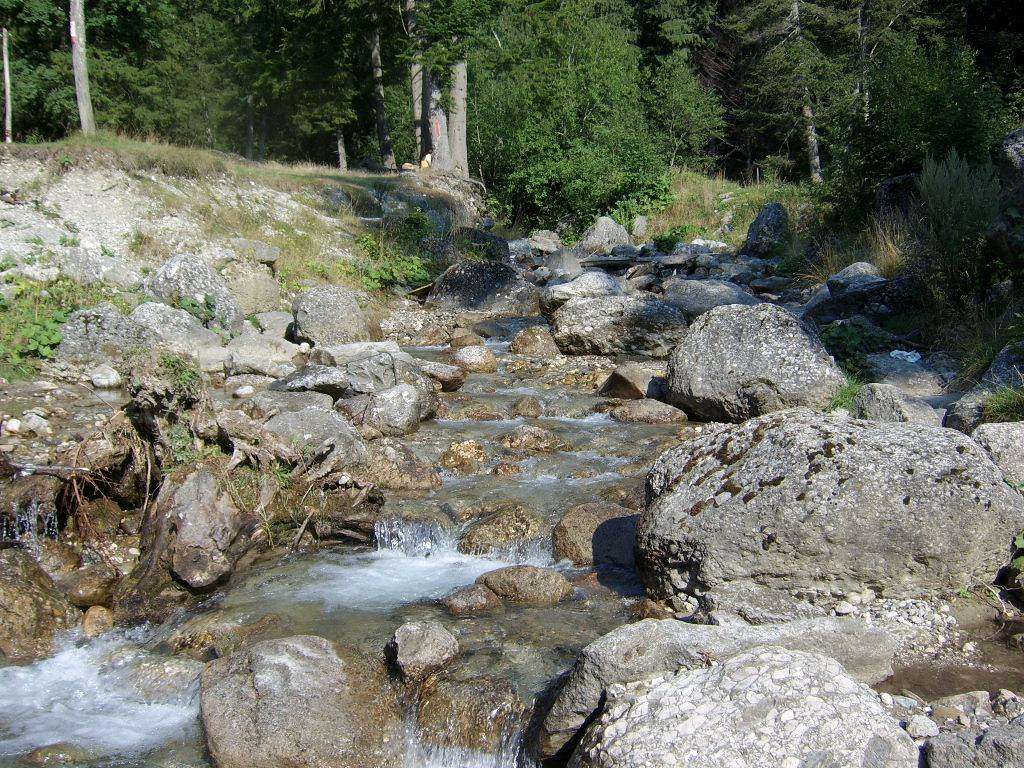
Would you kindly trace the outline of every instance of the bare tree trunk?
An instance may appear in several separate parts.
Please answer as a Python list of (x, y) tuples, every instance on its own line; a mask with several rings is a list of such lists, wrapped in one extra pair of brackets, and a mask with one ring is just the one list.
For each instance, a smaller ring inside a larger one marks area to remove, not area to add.
[[(804, 97), (802, 112), (806, 123), (807, 145), (810, 175), (813, 183), (819, 183), (823, 181), (819, 146), (815, 115), (809, 87), (806, 83), (805, 75), (802, 71), (800, 76), (803, 83), (803, 93)], [(802, 39), (802, 28), (800, 8), (800, 0), (793, 0), (791, 16), (798, 39)]]
[(376, 113), (376, 124), (382, 164), (389, 170), (396, 170), (397, 166), (392, 143), (386, 105), (380, 44), (379, 28), (374, 27), (370, 34), (370, 49), (371, 61), (374, 84), (374, 98)]
[(428, 119), (429, 133), (431, 144), (431, 167), (443, 171), (453, 171), (452, 154), (449, 139), (448, 119), (442, 101), (442, 96), (439, 77), (435, 71), (427, 71), (424, 76), (426, 85), (425, 94), (424, 112)]
[(245, 156), (247, 160), (251, 161), (254, 159), (255, 143), (254, 113), (253, 96), (249, 94), (246, 98), (246, 135)]
[(870, 108), (870, 94), (867, 82), (868, 55), (867, 51), (870, 28), (870, 19), (872, 0), (862, 0), (858, 12), (858, 44), (859, 50), (858, 55), (859, 61), (858, 92), (862, 99), (865, 119), (869, 116)]
[(83, 6), (83, 0), (70, 0), (70, 34), (72, 46), (72, 59), (77, 102), (82, 133), (89, 134), (95, 132), (95, 123), (91, 98), (88, 71), (86, 43), (86, 30)]
[(4, 102), (5, 106), (4, 115), (4, 139), (5, 143), (12, 143), (12, 111), (10, 77), (9, 67), (8, 46), (8, 30), (3, 27), (2, 34), (2, 58), (3, 70)]
[(405, 0), (406, 28), (408, 34), (412, 41), (414, 53), (410, 62), (410, 79), (412, 102), (412, 117), (416, 142), (417, 160), (421, 160), (430, 151), (426, 141), (426, 136), (423, 105), (424, 86), (423, 79), (423, 71), (416, 34), (417, 23), (416, 10), (416, 0)]
[(337, 145), (338, 167), (340, 171), (344, 172), (348, 170), (347, 159), (347, 155), (343, 133), (339, 130), (337, 134)]
[(450, 106), (451, 113), (449, 117), (448, 131), (453, 170), (457, 175), (469, 178), (469, 168), (467, 138), (467, 92), (468, 88), (467, 77), (467, 65), (465, 59), (454, 64), (451, 69)]
[(268, 130), (268, 122), (266, 108), (261, 112), (259, 128), (257, 152), (257, 159), (261, 162), (265, 161), (267, 156)]

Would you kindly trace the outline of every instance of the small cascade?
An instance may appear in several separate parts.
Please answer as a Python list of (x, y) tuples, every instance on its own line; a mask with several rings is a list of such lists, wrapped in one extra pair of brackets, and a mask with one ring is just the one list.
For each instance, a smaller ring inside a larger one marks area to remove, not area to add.
[(19, 545), (31, 553), (38, 559), (40, 551), (40, 541), (41, 537), (56, 538), (58, 534), (58, 524), (55, 513), (51, 508), (40, 517), (39, 503), (36, 499), (23, 505), (13, 504), (9, 514), (0, 517), (0, 542)]
[(483, 751), (450, 745), (433, 744), (423, 738), (421, 731), (410, 716), (406, 726), (405, 754), (403, 764), (405, 768), (536, 768), (536, 762), (528, 756), (523, 746), (523, 730), (506, 731), (502, 734), (498, 748), (493, 751)]
[(399, 552), (409, 557), (428, 557), (436, 551), (451, 551), (456, 549), (454, 537), (435, 522), (415, 521), (394, 518), (376, 521), (374, 532), (378, 550)]

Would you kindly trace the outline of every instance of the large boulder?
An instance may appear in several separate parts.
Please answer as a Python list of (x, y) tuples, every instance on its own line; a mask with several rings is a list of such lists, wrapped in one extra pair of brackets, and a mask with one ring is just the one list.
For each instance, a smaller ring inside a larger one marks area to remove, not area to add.
[(605, 691), (610, 687), (682, 670), (700, 669), (710, 660), (721, 660), (742, 652), (765, 645), (780, 646), (792, 650), (823, 653), (839, 661), (848, 675), (872, 685), (891, 675), (896, 646), (888, 635), (857, 620), (832, 617), (757, 626), (721, 626), (694, 624), (673, 619), (648, 619), (620, 627), (585, 646), (566, 676), (552, 690), (546, 711), (542, 712), (533, 748), (539, 757), (546, 759), (571, 749), (578, 732), (600, 708)]
[(552, 544), (555, 558), (566, 559), (578, 566), (632, 568), (634, 561), (633, 552), (637, 517), (636, 513), (617, 504), (599, 501), (591, 501), (576, 505), (567, 510), (552, 531)]
[(21, 549), (10, 548), (0, 550), (0, 659), (8, 663), (30, 662), (53, 653), (55, 636), (59, 633), (74, 628), (80, 622), (80, 613), (71, 605), (52, 580), (29, 553)]
[(222, 340), (219, 334), (207, 328), (193, 315), (182, 309), (178, 309), (159, 302), (146, 302), (135, 308), (129, 317), (144, 328), (165, 347), (179, 354), (195, 355), (200, 347), (221, 346)]
[(718, 307), (699, 317), (670, 357), (668, 371), (668, 400), (691, 415), (710, 420), (735, 422), (796, 405), (825, 410), (844, 383), (843, 374), (817, 338), (793, 315), (774, 305), (762, 304), (755, 306), (731, 305)]
[(652, 357), (665, 357), (683, 337), (687, 328), (686, 317), (677, 309), (650, 296), (631, 295), (596, 298), (576, 298), (570, 300), (556, 311), (553, 317), (554, 337), (556, 343), (563, 353), (573, 355), (591, 354), (595, 355), (634, 354)]
[(360, 464), (367, 458), (366, 447), (358, 433), (350, 423), (335, 411), (317, 406), (311, 406), (300, 410), (283, 412), (269, 419), (264, 425), (264, 429), (301, 453), (316, 450), (325, 447), (344, 453), (348, 458), (348, 464)]
[(418, 429), (420, 422), (433, 416), (437, 405), (437, 399), (432, 389), (428, 391), (407, 383), (402, 383), (396, 386), (376, 392), (365, 397), (356, 398), (353, 418), (353, 422), (377, 431), (384, 435), (396, 436), (410, 434)]
[(296, 296), (292, 303), (293, 320), (292, 331), (295, 340), (318, 346), (341, 345), (380, 338), (379, 324), (369, 305), (369, 301), (362, 292), (335, 285), (316, 287)]
[(779, 250), (788, 243), (790, 236), (790, 226), (788, 214), (784, 206), (778, 202), (770, 202), (763, 207), (749, 227), (743, 251), (744, 253), (763, 258), (775, 256)]
[(315, 391), (330, 395), (335, 398), (347, 398), (381, 391), (403, 383), (410, 383), (425, 389), (431, 388), (418, 361), (399, 349), (394, 342), (362, 343), (315, 348), (311, 354), (309, 363), (271, 385), (271, 390), (287, 392)]
[(986, 729), (976, 727), (958, 732), (944, 732), (928, 740), (924, 751), (927, 768), (1013, 768), (1024, 765), (1024, 716), (1020, 716), (1007, 723), (997, 723)]
[(677, 765), (692, 768), (764, 768), (768, 766), (829, 766), (835, 768), (918, 768), (918, 748), (872, 690), (848, 676), (838, 662), (825, 656), (773, 647), (764, 647), (741, 653), (717, 665), (677, 673), (636, 684), (611, 688), (600, 715), (586, 732), (570, 763), (570, 768), (619, 768), (623, 766)]
[(104, 303), (94, 307), (73, 312), (60, 330), (62, 335), (57, 354), (59, 359), (76, 363), (87, 363), (105, 361), (118, 361), (122, 359), (126, 351), (136, 348), (147, 348), (155, 342), (153, 334), (133, 319), (124, 315), (112, 304)]
[(392, 764), (395, 758), (387, 744), (396, 717), (393, 693), (389, 689), (380, 663), (362, 659), (353, 651), (339, 649), (319, 636), (299, 636), (264, 641), (208, 664), (201, 676), (201, 711), (208, 748), (216, 768), (376, 768)]
[(908, 395), (900, 388), (892, 384), (872, 383), (863, 386), (854, 398), (852, 412), (856, 418), (885, 422), (898, 422), (924, 424), (939, 427), (942, 422), (942, 415), (925, 400)]
[(577, 243), (573, 248), (574, 252), (581, 255), (602, 254), (607, 253), (617, 246), (630, 244), (630, 236), (626, 229), (612, 218), (607, 216), (600, 216), (582, 235)]
[(946, 410), (945, 426), (970, 434), (984, 419), (984, 406), (989, 397), (1001, 389), (1008, 387), (1020, 387), (1024, 381), (1024, 344), (1009, 344), (1000, 351), (977, 385), (965, 393)]
[(531, 326), (520, 331), (513, 339), (509, 347), (510, 353), (545, 359), (558, 357), (561, 353), (547, 327), (541, 326)]
[(148, 283), (149, 291), (161, 301), (169, 305), (210, 315), (208, 321), (228, 328), (242, 319), (242, 315), (223, 277), (199, 257), (193, 254), (178, 254), (167, 260), (151, 277)]
[[(420, 737), (425, 744), (442, 749), (469, 750), (473, 753), (491, 755), (499, 754), (513, 743), (521, 728), (525, 708), (521, 699), (508, 681), (497, 677), (484, 676), (460, 680), (452, 680), (436, 676), (429, 679), (419, 692), (416, 720)], [(414, 760), (406, 764), (421, 765), (436, 764), (427, 757), (419, 761)], [(508, 765), (514, 765), (514, 750), (512, 754)], [(495, 760), (495, 764), (504, 765), (504, 761)]]
[(903, 277), (887, 280), (862, 270), (855, 265), (851, 265), (849, 274), (838, 273), (830, 278), (831, 286), (827, 285), (806, 304), (802, 311), (802, 317), (823, 326), (841, 319), (862, 316), (877, 322), (885, 319), (901, 311), (908, 311), (920, 306), (920, 291), (912, 280)]
[(1001, 423), (981, 424), (972, 433), (973, 440), (983, 447), (1003, 473), (1007, 481), (1019, 487), (1024, 487), (1024, 422), (1005, 422)]
[(665, 281), (663, 285), (664, 301), (679, 309), (691, 320), (718, 306), (734, 304), (755, 305), (761, 303), (760, 300), (734, 283), (717, 280), (686, 279), (674, 277)]
[(492, 556), (513, 551), (525, 552), (526, 545), (540, 534), (541, 522), (535, 514), (522, 505), (514, 502), (504, 502), (486, 510), (484, 515), (472, 524), (460, 538), (458, 547), (461, 552), (471, 554)]
[(743, 586), (760, 587), (776, 594), (828, 595), (870, 589), (889, 597), (927, 596), (991, 581), (1009, 558), (1012, 538), (1024, 528), (1024, 498), (1005, 483), (1003, 475), (980, 446), (955, 431), (918, 425), (869, 422), (797, 409), (765, 416), (705, 435), (661, 455), (648, 477), (648, 508), (641, 514), (637, 534), (637, 562), (652, 597), (683, 606), (692, 595), (708, 610), (722, 609), (717, 597)]
[(426, 300), (427, 304), (441, 309), (482, 311), (495, 316), (535, 315), (539, 309), (537, 288), (525, 280), (514, 267), (505, 262), (493, 260), (459, 262), (450, 267), (437, 279)]
[(547, 287), (541, 295), (541, 308), (545, 315), (549, 316), (568, 301), (575, 298), (596, 298), (610, 296), (622, 296), (628, 293), (627, 287), (622, 280), (603, 271), (588, 271), (567, 282)]
[(528, 565), (509, 566), (485, 573), (477, 579), (477, 583), (481, 584), (505, 600), (517, 604), (550, 606), (556, 604), (572, 594), (573, 590), (572, 584), (557, 570)]

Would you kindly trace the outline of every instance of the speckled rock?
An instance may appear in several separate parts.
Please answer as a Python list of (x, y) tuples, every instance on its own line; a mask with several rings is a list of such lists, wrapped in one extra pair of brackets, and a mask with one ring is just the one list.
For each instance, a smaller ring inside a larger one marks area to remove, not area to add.
[(172, 306), (181, 306), (186, 303), (202, 308), (209, 307), (216, 323), (226, 328), (230, 327), (243, 317), (223, 277), (195, 254), (177, 254), (161, 265), (148, 281), (148, 290), (161, 301)]
[(223, 342), (219, 334), (203, 326), (197, 318), (184, 310), (158, 302), (147, 302), (136, 307), (130, 315), (131, 319), (141, 325), (167, 348), (177, 353), (195, 355), (199, 347), (218, 346)]
[(458, 617), (477, 615), (503, 611), (502, 599), (485, 586), (481, 584), (473, 584), (455, 590), (441, 601), (442, 606), (452, 615)]
[(749, 227), (743, 251), (745, 253), (761, 257), (768, 257), (776, 255), (778, 250), (787, 243), (790, 236), (790, 229), (788, 213), (783, 205), (778, 202), (770, 202), (763, 207)]
[(538, 326), (532, 326), (521, 331), (514, 337), (508, 350), (512, 353), (545, 359), (559, 356), (561, 353), (550, 332), (546, 327)]
[(890, 384), (872, 383), (863, 386), (854, 399), (852, 411), (852, 415), (858, 418), (876, 421), (924, 424), (937, 427), (941, 425), (943, 415), (926, 401), (910, 396), (898, 387)]
[(441, 309), (482, 311), (494, 316), (535, 315), (539, 308), (537, 288), (523, 279), (511, 265), (497, 260), (459, 262), (450, 267), (437, 279), (426, 300), (427, 304)]
[(541, 308), (544, 314), (549, 316), (571, 299), (578, 298), (596, 298), (612, 296), (625, 296), (628, 292), (627, 285), (620, 279), (603, 271), (588, 271), (567, 282), (547, 287), (541, 295)]
[(452, 442), (440, 458), (439, 462), (443, 468), (469, 473), (477, 471), (487, 459), (487, 453), (483, 446), (475, 440), (467, 440), (459, 442)]
[(473, 523), (460, 539), (458, 547), (461, 552), (479, 555), (491, 555), (513, 551), (522, 551), (527, 543), (539, 535), (541, 522), (537, 516), (519, 503), (501, 503), (496, 509), (487, 512), (483, 518)]
[(889, 597), (917, 597), (991, 581), (1009, 556), (1011, 539), (1024, 528), (1024, 499), (1004, 482), (1001, 472), (977, 444), (957, 432), (918, 425), (871, 422), (795, 409), (765, 416), (700, 437), (662, 454), (647, 477), (649, 506), (638, 521), (637, 562), (652, 597), (672, 601), (692, 594), (711, 607), (716, 590), (748, 583), (778, 591), (813, 588), (856, 590), (869, 586)]
[(201, 675), (201, 710), (206, 739), (214, 764), (219, 768), (376, 768), (391, 764), (395, 757), (388, 748), (387, 738), (396, 718), (393, 694), (389, 691), (380, 662), (367, 662), (351, 651), (338, 649), (322, 637), (297, 636), (257, 643), (226, 658), (211, 661)]
[(1009, 482), (1019, 486), (1024, 483), (1024, 422), (1004, 422), (998, 423), (982, 424), (973, 431), (972, 438), (986, 450)]
[(13, 548), (0, 550), (0, 658), (10, 663), (30, 662), (49, 655), (54, 649), (54, 639), (58, 633), (74, 628), (79, 623), (80, 613), (70, 604), (51, 579), (25, 550)]
[(985, 730), (975, 728), (960, 732), (946, 732), (929, 739), (924, 750), (927, 768), (1016, 768), (1024, 765), (1024, 717), (1018, 717), (1008, 723), (998, 723)]
[(556, 311), (553, 316), (554, 339), (562, 352), (568, 355), (610, 355), (622, 353), (665, 358), (685, 334), (687, 327), (685, 315), (674, 307), (652, 297), (639, 295), (593, 298), (573, 298)]
[(760, 300), (734, 283), (708, 279), (702, 280), (696, 279), (670, 278), (663, 283), (664, 300), (684, 313), (691, 320), (718, 306), (734, 304), (753, 305), (760, 304)]
[(62, 327), (62, 336), (57, 355), (60, 360), (78, 363), (90, 363), (104, 361), (120, 361), (127, 349), (150, 347), (156, 340), (150, 331), (132, 319), (124, 315), (112, 304), (104, 303), (88, 309), (79, 310), (72, 313)]
[(557, 559), (566, 559), (579, 566), (616, 567), (625, 568), (632, 567), (634, 560), (633, 552), (637, 517), (635, 512), (613, 503), (594, 501), (576, 505), (568, 510), (554, 527), (552, 534), (553, 551)]
[(630, 237), (626, 228), (608, 216), (600, 216), (582, 235), (573, 249), (574, 253), (583, 254), (608, 253), (616, 246), (630, 244)]
[(304, 341), (317, 346), (339, 345), (381, 338), (379, 324), (364, 295), (359, 292), (340, 286), (319, 286), (296, 296), (292, 303), (294, 321), (292, 328), (296, 341)]
[(453, 363), (464, 371), (474, 373), (485, 373), (497, 371), (498, 362), (494, 353), (485, 346), (479, 345), (458, 348), (453, 352), (451, 358)]
[(485, 573), (477, 579), (477, 583), (482, 584), (503, 599), (515, 604), (544, 605), (554, 605), (572, 594), (573, 588), (570, 582), (560, 573), (553, 569), (527, 565), (519, 565), (502, 568)]
[(817, 654), (766, 646), (736, 655), (722, 663), (626, 686), (613, 686), (598, 718), (588, 730), (568, 765), (572, 768), (647, 768), (672, 764), (689, 768), (753, 768), (827, 765), (836, 768), (918, 768), (918, 750), (897, 720), (887, 713), (872, 690), (848, 676), (837, 661)]
[(756, 306), (731, 305), (718, 307), (699, 317), (669, 359), (668, 376), (668, 400), (691, 416), (709, 420), (739, 422), (755, 416), (793, 406), (806, 406), (818, 409), (825, 409), (845, 382), (841, 371), (816, 337), (794, 316), (774, 305), (763, 304)]
[(512, 451), (523, 451), (529, 453), (545, 453), (565, 450), (569, 447), (567, 443), (550, 430), (533, 425), (524, 424), (502, 437), (501, 444)]
[(435, 621), (418, 621), (405, 623), (397, 629), (385, 649), (385, 655), (406, 682), (417, 682), (455, 658), (459, 652), (458, 640), (442, 625)]
[(760, 626), (720, 626), (695, 624), (671, 619), (648, 619), (620, 627), (587, 645), (581, 652), (567, 676), (556, 685), (547, 710), (543, 712), (533, 748), (538, 757), (546, 759), (565, 751), (579, 730), (600, 707), (604, 692), (612, 685), (628, 683), (680, 670), (700, 669), (710, 660), (723, 660), (743, 651), (767, 645), (780, 646), (793, 650), (824, 653), (840, 661), (848, 675), (867, 683), (876, 683), (891, 675), (896, 646), (891, 637), (854, 619), (818, 618)]
[(628, 423), (657, 424), (674, 424), (685, 423), (688, 419), (686, 413), (678, 408), (654, 399), (644, 399), (630, 400), (612, 409), (609, 414), (617, 421)]

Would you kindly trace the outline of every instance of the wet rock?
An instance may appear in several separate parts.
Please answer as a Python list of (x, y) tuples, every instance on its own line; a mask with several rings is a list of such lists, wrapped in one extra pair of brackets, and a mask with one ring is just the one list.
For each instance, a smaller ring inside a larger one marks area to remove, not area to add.
[(573, 588), (570, 582), (560, 573), (553, 569), (527, 565), (519, 565), (506, 567), (485, 573), (477, 579), (477, 583), (482, 584), (501, 598), (515, 604), (538, 605), (554, 605), (572, 594)]
[(1024, 717), (1018, 717), (1008, 723), (997, 723), (987, 729), (973, 728), (960, 732), (946, 732), (929, 739), (924, 750), (927, 768), (1007, 768), (1024, 764)]
[(82, 630), (84, 635), (89, 638), (94, 638), (112, 629), (114, 625), (114, 615), (109, 609), (100, 605), (93, 605), (86, 610), (82, 623)]
[(630, 244), (630, 238), (626, 229), (609, 216), (601, 216), (583, 233), (573, 250), (576, 254), (602, 254), (611, 252), (616, 246)]
[(0, 549), (0, 656), (9, 663), (30, 662), (49, 655), (53, 652), (55, 635), (78, 626), (80, 614), (66, 599), (51, 579), (27, 552), (16, 548)]
[(545, 315), (549, 316), (571, 299), (578, 298), (599, 298), (613, 296), (625, 296), (628, 292), (627, 286), (622, 280), (603, 271), (589, 271), (582, 274), (568, 282), (550, 286), (544, 290), (541, 296), (541, 308)]
[(662, 454), (648, 477), (648, 506), (637, 526), (637, 560), (651, 597), (671, 600), (690, 594), (713, 603), (713, 593), (730, 585), (755, 584), (779, 593), (826, 583), (847, 593), (869, 587), (889, 597), (917, 597), (991, 581), (1009, 556), (1009, 542), (1024, 526), (1024, 500), (1003, 482), (1003, 476), (979, 446), (953, 431), (917, 425), (870, 422), (794, 409), (747, 421), (741, 425), (707, 434)]
[(457, 349), (452, 353), (452, 362), (457, 366), (467, 372), (474, 373), (487, 373), (496, 371), (498, 366), (497, 358), (491, 350), (485, 346), (470, 346)]
[(467, 329), (462, 328), (453, 330), (449, 345), (451, 349), (456, 349), (469, 346), (481, 346), (485, 342), (484, 338), (473, 332)]
[(113, 368), (107, 364), (103, 364), (89, 371), (87, 375), (91, 384), (98, 389), (115, 389), (121, 386), (122, 379), (119, 373)]
[(942, 415), (926, 401), (909, 396), (899, 387), (889, 384), (874, 383), (863, 386), (855, 398), (853, 404), (852, 415), (858, 418), (884, 422), (910, 423), (941, 426)]
[(540, 519), (519, 503), (500, 503), (496, 509), (486, 511), (485, 516), (470, 527), (460, 539), (458, 547), (461, 552), (478, 555), (491, 555), (513, 551), (523, 551), (527, 543), (537, 537), (540, 531)]
[(671, 405), (653, 399), (645, 398), (646, 399), (630, 400), (610, 410), (611, 417), (618, 421), (628, 423), (657, 424), (676, 424), (683, 423), (688, 420), (685, 412)]
[(431, 679), (421, 689), (416, 721), (424, 741), (432, 746), (461, 748), (493, 755), (510, 746), (522, 725), (524, 705), (509, 683), (496, 677), (484, 676), (462, 680)]
[(754, 305), (761, 303), (759, 299), (749, 293), (734, 283), (717, 280), (671, 278), (663, 283), (664, 301), (680, 310), (691, 320), (718, 306), (735, 304)]
[(384, 438), (370, 444), (368, 448), (368, 456), (361, 466), (352, 472), (360, 479), (372, 483), (381, 489), (402, 491), (435, 490), (442, 486), (442, 478), (432, 465), (422, 459), (408, 446), (398, 439)]
[(623, 399), (641, 399), (645, 398), (664, 399), (667, 387), (664, 364), (643, 362), (629, 362), (618, 365), (602, 386), (598, 394), (608, 397)]
[(385, 648), (385, 655), (406, 682), (418, 682), (456, 657), (460, 651), (457, 639), (437, 621), (424, 621), (422, 622), (407, 622), (398, 628)]
[(634, 563), (633, 552), (637, 517), (636, 513), (617, 504), (601, 502), (586, 502), (570, 508), (554, 527), (552, 535), (553, 551), (557, 559), (566, 559), (579, 566), (631, 568)]
[(749, 650), (766, 646), (780, 646), (791, 650), (824, 653), (839, 661), (847, 674), (863, 682), (876, 683), (891, 675), (896, 646), (891, 637), (854, 619), (818, 618), (780, 624), (723, 626), (693, 624), (672, 619), (648, 619), (620, 627), (587, 645), (582, 651), (564, 679), (555, 685), (547, 710), (541, 713), (534, 749), (539, 757), (546, 759), (573, 748), (575, 736), (600, 708), (605, 691), (611, 687), (681, 670), (699, 670), (710, 661), (719, 661)]
[(334, 411), (314, 406), (297, 411), (284, 412), (269, 419), (264, 426), (265, 430), (281, 439), (284, 443), (299, 451), (315, 451), (325, 446), (331, 447), (346, 456), (348, 464), (358, 464), (363, 462), (367, 456), (365, 444), (350, 423)]
[(698, 318), (670, 358), (668, 372), (668, 401), (693, 416), (708, 420), (739, 422), (756, 416), (794, 406), (806, 406), (818, 409), (825, 409), (845, 382), (843, 375), (817, 338), (796, 317), (773, 305), (764, 304), (757, 306), (730, 305), (716, 308)]
[(88, 749), (68, 742), (59, 742), (34, 749), (19, 759), (19, 763), (24, 765), (44, 767), (49, 766), (68, 766), (86, 764), (95, 760), (95, 754)]
[(378, 664), (369, 663), (351, 651), (339, 649), (321, 637), (299, 636), (260, 642), (225, 658), (212, 661), (201, 675), (201, 710), (207, 745), (217, 768), (279, 768), (284, 765), (305, 768), (379, 768), (395, 759), (386, 742), (395, 717), (393, 698)]
[(296, 341), (318, 346), (340, 345), (380, 338), (379, 323), (368, 307), (368, 300), (359, 292), (340, 286), (333, 285), (316, 287), (296, 296), (292, 303), (293, 321), (292, 331)]
[(611, 688), (599, 717), (586, 732), (570, 763), (573, 768), (613, 768), (626, 760), (633, 765), (677, 764), (700, 768), (724, 765), (723, 761), (738, 768), (818, 764), (855, 768), (869, 764), (881, 768), (917, 768), (919, 751), (894, 718), (885, 711), (874, 692), (849, 677), (837, 661), (818, 654), (767, 647), (744, 652), (710, 668), (681, 672), (634, 685)]
[(437, 279), (426, 300), (426, 305), (452, 310), (473, 310), (482, 311), (494, 316), (535, 315), (539, 309), (537, 289), (521, 277), (514, 267), (505, 262), (493, 260), (460, 262), (450, 267)]
[(1024, 345), (1009, 344), (1001, 350), (978, 384), (963, 395), (948, 408), (945, 420), (945, 426), (970, 434), (976, 427), (984, 421), (984, 406), (989, 397), (1000, 389), (1019, 386), (1024, 379)]
[(1024, 483), (1024, 422), (1005, 422), (1001, 423), (982, 424), (973, 431), (972, 438), (983, 447), (995, 463), (1002, 471), (1008, 482), (1019, 486)]
[(178, 254), (167, 260), (152, 276), (148, 282), (149, 291), (161, 301), (172, 306), (182, 306), (186, 304), (209, 311), (215, 321), (224, 328), (229, 328), (242, 317), (237, 304), (232, 296), (224, 278), (194, 254)]
[(80, 608), (88, 608), (92, 606), (103, 606), (108, 605), (119, 577), (115, 570), (105, 564), (94, 564), (85, 566), (65, 575), (58, 577), (57, 584), (72, 604)]
[(549, 330), (544, 327), (534, 326), (522, 330), (515, 336), (510, 345), (509, 349), (510, 353), (545, 359), (556, 357), (561, 354)]
[(527, 418), (540, 418), (544, 413), (544, 408), (543, 404), (538, 398), (530, 396), (525, 396), (518, 399), (513, 403), (512, 410), (512, 415)]
[(763, 207), (749, 227), (743, 251), (745, 253), (761, 257), (775, 257), (783, 247), (788, 245), (791, 234), (788, 214), (784, 206), (778, 202), (770, 202)]
[(485, 450), (475, 439), (458, 442), (453, 442), (440, 458), (440, 463), (442, 467), (463, 472), (475, 472), (487, 461), (487, 455)]
[(443, 392), (453, 392), (461, 388), (465, 380), (465, 371), (458, 366), (432, 361), (419, 360), (418, 363), (423, 374), (437, 383)]
[(104, 303), (92, 308), (74, 311), (61, 328), (62, 337), (57, 353), (58, 359), (78, 363), (94, 363), (102, 361), (120, 361), (127, 349), (148, 347), (155, 341), (151, 333), (137, 322), (125, 316), (112, 304)]
[(82, 566), (82, 558), (79, 550), (64, 542), (48, 538), (44, 538), (40, 543), (38, 558), (38, 562), (45, 572), (53, 578), (58, 578), (62, 574), (67, 574)]
[(612, 355), (621, 353), (642, 355), (652, 357), (666, 357), (683, 337), (687, 328), (685, 316), (677, 309), (659, 300), (638, 295), (616, 297), (571, 299), (553, 315), (554, 339), (565, 355)]
[(440, 604), (453, 616), (458, 617), (471, 616), (503, 611), (503, 604), (500, 597), (482, 584), (473, 584), (456, 590), (442, 600)]
[(502, 445), (510, 450), (532, 453), (544, 453), (568, 450), (568, 444), (550, 430), (537, 426), (524, 424), (504, 436), (501, 441)]

